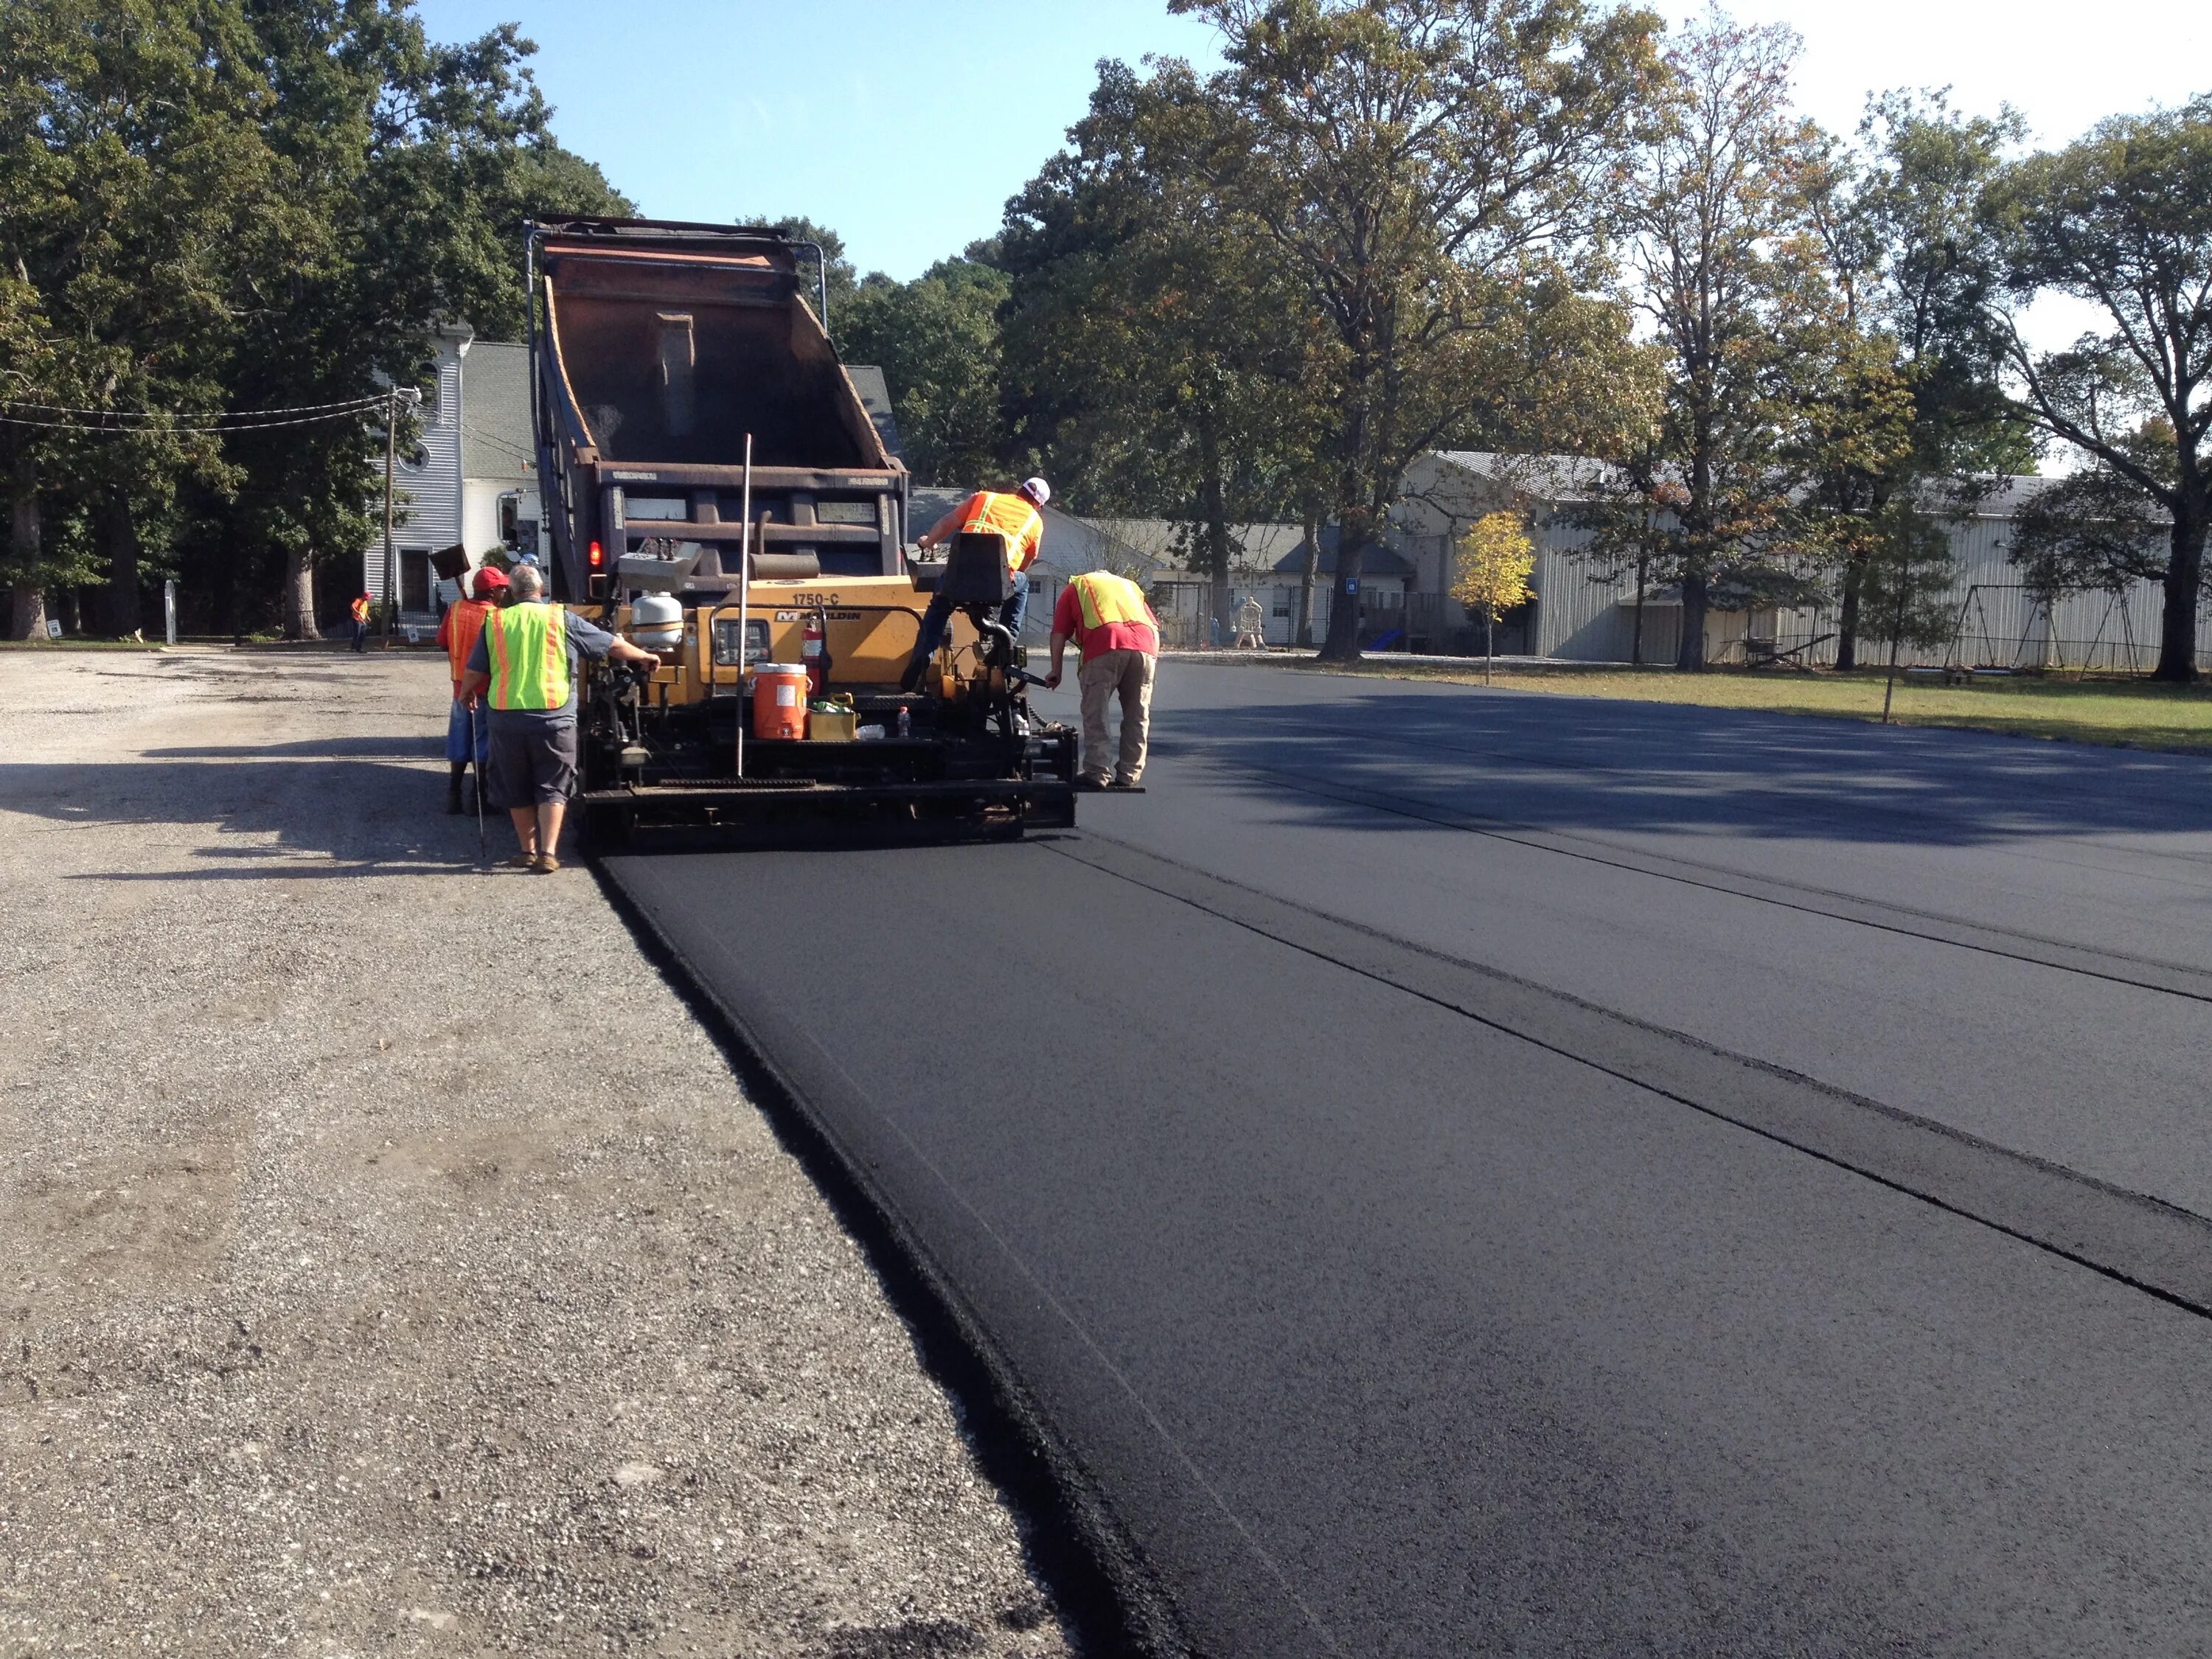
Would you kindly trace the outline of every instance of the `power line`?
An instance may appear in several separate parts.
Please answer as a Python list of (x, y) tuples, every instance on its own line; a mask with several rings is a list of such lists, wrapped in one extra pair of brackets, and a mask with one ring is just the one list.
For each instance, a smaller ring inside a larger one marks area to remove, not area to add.
[(0, 398), (0, 408), (28, 410), (41, 414), (86, 416), (105, 420), (130, 420), (207, 422), (254, 420), (269, 417), (304, 416), (327, 411), (348, 412), (381, 404), (392, 395), (387, 392), (333, 402), (236, 411), (191, 411), (135, 410), (46, 404), (34, 402)]
[(144, 426), (100, 426), (76, 422), (37, 420), (0, 415), (0, 424), (21, 427), (112, 435), (143, 435), (248, 433), (342, 420), (380, 408), (386, 400), (380, 398), (361, 405), (351, 406), (332, 413), (281, 420), (264, 420), (244, 424)]

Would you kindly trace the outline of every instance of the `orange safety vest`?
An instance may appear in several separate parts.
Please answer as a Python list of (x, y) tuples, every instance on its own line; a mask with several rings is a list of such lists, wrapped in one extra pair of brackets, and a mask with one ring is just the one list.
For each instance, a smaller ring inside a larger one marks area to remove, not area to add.
[(357, 623), (362, 623), (368, 620), (370, 611), (369, 601), (364, 598), (357, 598), (350, 604), (350, 613), (353, 620)]
[(453, 679), (457, 689), (464, 678), (470, 657), (488, 619), (499, 608), (487, 601), (463, 599), (448, 610), (440, 629), (440, 641), (447, 647)]
[(1133, 581), (1105, 571), (1092, 571), (1071, 577), (1069, 585), (1075, 589), (1085, 629), (1095, 629), (1113, 623), (1127, 623), (1157, 627), (1157, 621), (1141, 590)]
[(960, 533), (988, 533), (999, 536), (1005, 544), (1009, 573), (1020, 573), (1036, 558), (1041, 548), (1042, 521), (1041, 512), (1028, 498), (1016, 493), (979, 491), (971, 495), (961, 508)]
[(1086, 661), (1103, 651), (1115, 648), (1134, 649), (1156, 655), (1159, 644), (1158, 621), (1140, 588), (1132, 581), (1105, 571), (1092, 571), (1071, 577), (1066, 587), (1076, 601), (1079, 621), (1078, 644), (1081, 656)]

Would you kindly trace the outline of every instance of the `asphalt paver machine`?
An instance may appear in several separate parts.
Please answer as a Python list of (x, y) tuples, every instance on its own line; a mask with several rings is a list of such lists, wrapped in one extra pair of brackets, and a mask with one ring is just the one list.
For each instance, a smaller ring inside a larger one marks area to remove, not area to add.
[[(1074, 821), (1075, 734), (1030, 711), (1024, 649), (994, 619), (1011, 580), (997, 538), (961, 536), (939, 561), (915, 557), (908, 536), (908, 475), (838, 358), (805, 290), (809, 248), (775, 229), (572, 217), (529, 226), (532, 416), (554, 598), (659, 655), (657, 668), (592, 665), (580, 698), (580, 808), (589, 838), (602, 847), (655, 826), (790, 835), (836, 823), (1003, 836)], [(931, 599), (940, 593), (953, 605), (952, 622), (915, 690), (900, 690)]]

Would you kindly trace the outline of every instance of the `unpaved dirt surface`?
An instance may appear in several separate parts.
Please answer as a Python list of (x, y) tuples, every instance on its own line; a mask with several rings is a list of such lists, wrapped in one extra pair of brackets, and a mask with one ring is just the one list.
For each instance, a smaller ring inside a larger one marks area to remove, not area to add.
[(434, 657), (0, 653), (0, 1655), (380, 1655), (1053, 1656), (1073, 1650), (1024, 1556), (1023, 1538), (857, 1249), (585, 872), (476, 874), (473, 821), (442, 817), (444, 677)]

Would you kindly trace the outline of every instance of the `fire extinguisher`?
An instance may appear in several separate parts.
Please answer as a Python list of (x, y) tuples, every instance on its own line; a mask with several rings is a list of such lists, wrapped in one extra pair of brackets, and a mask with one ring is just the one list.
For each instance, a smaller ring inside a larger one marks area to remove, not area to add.
[(826, 684), (829, 663), (826, 647), (825, 618), (819, 608), (807, 614), (804, 627), (801, 658), (808, 675), (811, 696), (821, 696)]

